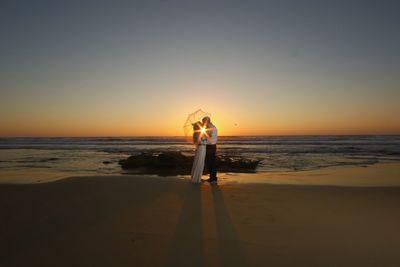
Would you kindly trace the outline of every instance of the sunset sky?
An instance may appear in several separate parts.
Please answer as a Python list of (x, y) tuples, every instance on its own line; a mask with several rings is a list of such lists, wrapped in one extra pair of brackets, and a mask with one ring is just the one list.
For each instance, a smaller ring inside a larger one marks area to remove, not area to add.
[(187, 0), (129, 1), (19, 1), (2, 1), (0, 8), (0, 136), (82, 136), (183, 135), (182, 127), (187, 114), (200, 108), (211, 113), (221, 135), (330, 134), (400, 134), (400, 4), (396, 1), (194, 1)]

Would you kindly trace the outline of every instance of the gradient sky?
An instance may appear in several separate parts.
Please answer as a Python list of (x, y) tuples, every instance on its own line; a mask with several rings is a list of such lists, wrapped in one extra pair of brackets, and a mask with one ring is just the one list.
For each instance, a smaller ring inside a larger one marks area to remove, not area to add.
[(39, 1), (1, 1), (0, 3), (0, 136), (11, 136), (181, 135), (183, 124), (188, 113), (200, 108), (212, 113), (214, 121), (222, 135), (297, 134), (400, 134), (400, 4), (396, 1), (195, 1)]

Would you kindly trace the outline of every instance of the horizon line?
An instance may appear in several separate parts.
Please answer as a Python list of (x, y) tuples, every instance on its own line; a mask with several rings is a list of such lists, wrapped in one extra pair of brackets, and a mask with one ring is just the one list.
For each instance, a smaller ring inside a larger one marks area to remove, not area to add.
[[(85, 136), (75, 135), (68, 136), (58, 135), (47, 136), (45, 135), (37, 135), (27, 136), (19, 135), (17, 136), (0, 136), (0, 138), (132, 138), (137, 137), (135, 138), (154, 137), (180, 137), (185, 138), (185, 135), (89, 135)], [(219, 137), (263, 137), (284, 136), (400, 136), (400, 133), (388, 134), (373, 134), (369, 133), (365, 134), (361, 133), (359, 134), (268, 134), (262, 135), (264, 134), (252, 135), (219, 135)]]

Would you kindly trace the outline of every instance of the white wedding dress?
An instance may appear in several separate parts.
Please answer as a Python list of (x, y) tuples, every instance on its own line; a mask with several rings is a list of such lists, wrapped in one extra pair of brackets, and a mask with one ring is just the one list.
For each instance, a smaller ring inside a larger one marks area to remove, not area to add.
[(201, 179), (203, 172), (205, 163), (206, 149), (206, 145), (204, 144), (197, 144), (196, 147), (195, 155), (192, 167), (191, 176), (191, 181), (194, 183), (201, 183)]

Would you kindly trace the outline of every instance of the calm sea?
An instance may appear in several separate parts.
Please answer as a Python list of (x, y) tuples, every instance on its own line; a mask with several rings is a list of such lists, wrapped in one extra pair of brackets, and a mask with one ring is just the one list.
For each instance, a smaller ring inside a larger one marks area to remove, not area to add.
[[(35, 178), (38, 182), (41, 178), (46, 180), (78, 175), (97, 175), (120, 174), (124, 173), (118, 165), (118, 160), (145, 151), (152, 151), (156, 152), (173, 150), (188, 153), (193, 153), (194, 149), (193, 145), (189, 144), (181, 137), (88, 137), (83, 138), (0, 138), (0, 182), (25, 182)], [(261, 165), (257, 168), (259, 172), (293, 171), (308, 170), (336, 166), (360, 165), (364, 166), (381, 162), (400, 161), (400, 136), (244, 136), (240, 137), (219, 137), (218, 153), (223, 154), (262, 159)]]

